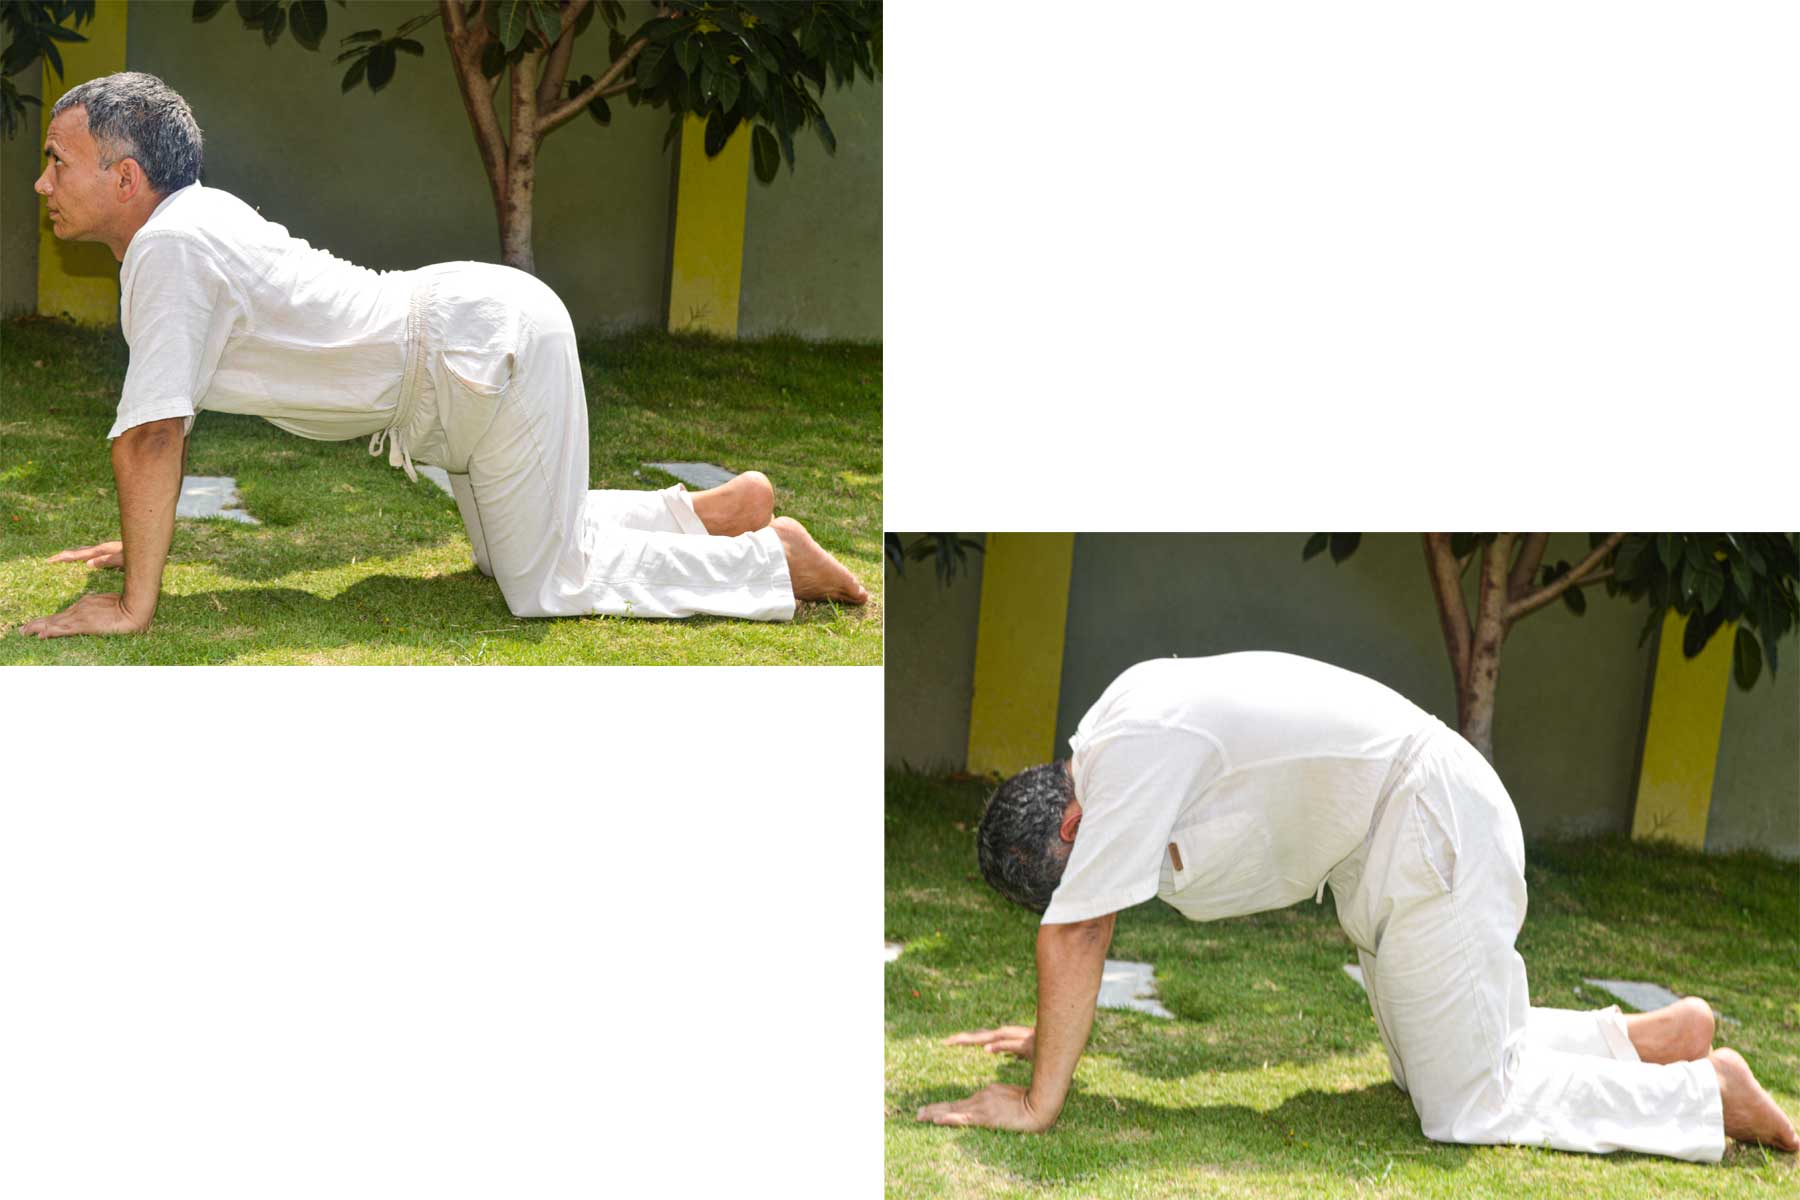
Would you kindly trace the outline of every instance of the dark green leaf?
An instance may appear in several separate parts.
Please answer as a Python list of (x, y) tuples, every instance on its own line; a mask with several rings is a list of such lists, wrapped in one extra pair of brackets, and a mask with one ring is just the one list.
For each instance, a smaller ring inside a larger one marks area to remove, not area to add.
[(261, 26), (267, 12), (278, 4), (278, 0), (236, 0), (236, 9), (246, 28), (255, 28)]
[(363, 80), (368, 64), (368, 55), (363, 55), (356, 58), (342, 80), (341, 92), (347, 93)]
[(828, 123), (822, 111), (815, 111), (813, 115), (814, 126), (828, 154), (835, 154), (837, 146), (835, 136)]
[(1305, 544), (1302, 555), (1303, 561), (1309, 560), (1327, 549), (1331, 536), (1327, 533), (1314, 533)]
[(722, 109), (729, 111), (734, 108), (742, 89), (742, 78), (733, 70), (727, 70), (719, 76), (717, 90), (719, 104)]
[(192, 9), (191, 19), (196, 22), (208, 20), (224, 7), (226, 0), (195, 0)]
[(1690, 615), (1684, 630), (1683, 651), (1685, 657), (1691, 659), (1698, 655), (1723, 622), (1719, 615), (1696, 611)]
[(388, 43), (396, 50), (405, 52), (414, 56), (422, 57), (424, 53), (424, 47), (420, 42), (409, 38), (397, 38)]
[(1716, 559), (1707, 558), (1702, 561), (1701, 566), (1692, 572), (1697, 578), (1695, 589), (1701, 604), (1709, 612), (1718, 607), (1725, 590), (1724, 572)]
[(489, 41), (484, 45), (481, 61), (481, 69), (485, 78), (492, 79), (499, 75), (505, 66), (505, 51), (497, 41)]
[(1669, 533), (1659, 533), (1656, 538), (1658, 555), (1666, 570), (1673, 572), (1681, 554), (1681, 542), (1679, 534)]
[(555, 3), (550, 0), (539, 0), (531, 7), (538, 31), (544, 39), (547, 47), (553, 45), (560, 39), (562, 32), (561, 17)]
[(263, 39), (266, 45), (273, 46), (279, 39), (286, 26), (287, 16), (285, 10), (277, 7), (269, 9), (262, 22), (262, 31)]
[(1451, 533), (1450, 546), (1452, 555), (1459, 559), (1466, 557), (1474, 551), (1480, 542), (1476, 533)]
[(296, 41), (309, 50), (318, 51), (327, 28), (328, 10), (324, 0), (298, 0), (289, 8), (289, 23)]
[(1637, 535), (1633, 535), (1626, 538), (1618, 548), (1614, 562), (1615, 577), (1622, 584), (1629, 585), (1637, 582), (1652, 560), (1651, 540)]
[(42, 53), (46, 61), (52, 68), (59, 78), (63, 75), (63, 62), (59, 49), (52, 43), (47, 41), (42, 44)]
[[(627, 47), (623, 34), (615, 28), (608, 31), (608, 53), (609, 61), (617, 61), (624, 53)], [(578, 37), (582, 23), (577, 21)], [(584, 15), (592, 11), (591, 7), (584, 11)]]
[(675, 44), (674, 53), (677, 62), (685, 74), (692, 75), (699, 61), (700, 53), (699, 47), (695, 38), (688, 35)]
[(520, 45), (529, 26), (530, 16), (529, 0), (499, 0), (496, 16), (498, 24), (498, 36), (504, 50), (510, 53)]
[(1586, 602), (1585, 595), (1581, 588), (1572, 586), (1562, 593), (1561, 598), (1567, 608), (1578, 616), (1584, 614), (1586, 609)]
[(1737, 630), (1734, 648), (1734, 673), (1739, 687), (1746, 690), (1752, 688), (1760, 674), (1761, 666), (1761, 652), (1756, 638), (1747, 628), (1740, 626)]
[(392, 45), (384, 43), (372, 48), (369, 55), (368, 81), (373, 92), (378, 92), (392, 79), (396, 66), (397, 59)]
[(683, 116), (678, 112), (672, 114), (662, 144), (664, 152), (668, 150), (671, 144), (679, 134), (683, 123)]
[(635, 63), (634, 75), (640, 88), (649, 89), (659, 81), (666, 59), (666, 52), (663, 46), (649, 45), (639, 55)]
[(1703, 547), (1698, 539), (1691, 537), (1684, 541), (1682, 548), (1687, 562), (1690, 567), (1699, 570), (1708, 559)]
[(586, 107), (589, 114), (599, 123), (603, 125), (609, 124), (611, 117), (610, 108), (605, 98), (597, 95)]
[(1360, 544), (1360, 533), (1331, 533), (1330, 538), (1330, 553), (1334, 562), (1342, 562), (1352, 555)]
[(730, 130), (726, 120), (716, 108), (708, 116), (705, 129), (704, 147), (707, 158), (716, 157), (723, 149), (728, 139)]
[(766, 126), (758, 125), (754, 128), (752, 145), (753, 163), (756, 176), (762, 183), (768, 184), (773, 181), (778, 171), (780, 159), (779, 152), (775, 137)]

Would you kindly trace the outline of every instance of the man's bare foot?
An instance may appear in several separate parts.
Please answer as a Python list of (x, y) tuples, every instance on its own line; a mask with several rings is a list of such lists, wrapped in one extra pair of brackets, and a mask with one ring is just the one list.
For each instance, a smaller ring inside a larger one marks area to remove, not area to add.
[(694, 494), (692, 500), (694, 509), (709, 533), (718, 536), (733, 536), (762, 529), (769, 525), (773, 514), (773, 486), (765, 474), (754, 470), (744, 472), (726, 483)]
[(820, 546), (798, 522), (787, 516), (773, 519), (772, 525), (782, 542), (796, 598), (803, 600), (838, 600), (860, 605), (867, 601), (868, 593), (849, 570)]
[(1711, 1006), (1701, 998), (1689, 996), (1661, 1009), (1646, 1013), (1626, 1015), (1625, 1020), (1628, 1035), (1640, 1059), (1644, 1062), (1662, 1064), (1706, 1058), (1711, 1047), (1715, 1024)]
[(1743, 1057), (1734, 1050), (1722, 1048), (1710, 1052), (1709, 1059), (1718, 1077), (1725, 1131), (1728, 1136), (1741, 1141), (1759, 1142), (1790, 1153), (1800, 1150), (1800, 1142), (1793, 1123), (1757, 1081)]

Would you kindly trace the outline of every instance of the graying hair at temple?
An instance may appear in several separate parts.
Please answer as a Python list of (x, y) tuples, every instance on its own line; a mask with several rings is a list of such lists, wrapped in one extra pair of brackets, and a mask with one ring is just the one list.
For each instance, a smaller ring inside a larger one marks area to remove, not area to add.
[(52, 119), (71, 108), (85, 108), (89, 132), (99, 147), (101, 169), (105, 169), (128, 157), (137, 160), (153, 190), (164, 196), (199, 180), (203, 167), (203, 136), (186, 101), (157, 77), (140, 72), (119, 72), (82, 83), (61, 96), (51, 109)]
[(988, 803), (978, 834), (978, 861), (986, 881), (1005, 898), (1041, 914), (1047, 909), (1067, 863), (1069, 846), (1060, 840), (1059, 831), (1068, 802), (1074, 799), (1074, 786), (1063, 761), (1059, 761), (1022, 770), (1001, 784)]

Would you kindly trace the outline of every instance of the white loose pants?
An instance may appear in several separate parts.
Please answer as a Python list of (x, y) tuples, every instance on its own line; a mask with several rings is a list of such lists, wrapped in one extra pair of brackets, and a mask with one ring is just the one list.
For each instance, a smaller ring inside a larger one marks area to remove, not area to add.
[(771, 528), (729, 538), (709, 535), (680, 486), (661, 492), (590, 491), (586, 398), (575, 333), (567, 311), (551, 289), (528, 273), (488, 263), (445, 263), (417, 271), (409, 330), (409, 355), (392, 455), (397, 465), (416, 459), (446, 469), (480, 569), (496, 579), (513, 615), (524, 617), (592, 615), (677, 618), (705, 614), (760, 620), (791, 620), (796, 606), (781, 541)]
[(1639, 1062), (1616, 1007), (1592, 1013), (1530, 1007), (1526, 971), (1513, 946), (1526, 911), (1523, 842), (1514, 807), (1490, 765), (1465, 740), (1440, 726), (1424, 735), (1388, 791), (1367, 843), (1330, 876), (1343, 927), (1359, 951), (1365, 983), (1395, 1081), (1411, 1098), (1427, 1138), (1465, 1144), (1515, 1143), (1592, 1153), (1626, 1150), (1715, 1163), (1726, 1144), (1716, 1074), (1707, 1060), (1661, 1065)]

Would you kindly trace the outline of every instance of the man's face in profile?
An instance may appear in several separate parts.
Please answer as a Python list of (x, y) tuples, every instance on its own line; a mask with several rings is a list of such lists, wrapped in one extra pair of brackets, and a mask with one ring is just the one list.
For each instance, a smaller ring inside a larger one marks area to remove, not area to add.
[(64, 111), (51, 122), (44, 145), (46, 166), (33, 188), (45, 198), (53, 232), (61, 241), (102, 240), (99, 234), (116, 210), (117, 164), (103, 170), (98, 166), (99, 148), (88, 132), (86, 109), (78, 106)]

